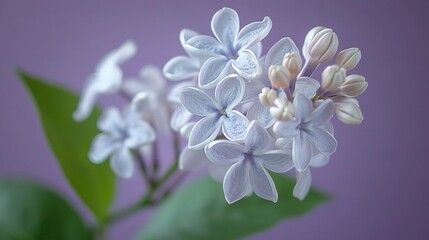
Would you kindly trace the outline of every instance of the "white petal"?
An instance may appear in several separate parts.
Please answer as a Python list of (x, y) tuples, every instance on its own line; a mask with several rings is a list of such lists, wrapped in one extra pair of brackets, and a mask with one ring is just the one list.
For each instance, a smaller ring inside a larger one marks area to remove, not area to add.
[(285, 54), (290, 52), (294, 52), (298, 54), (299, 54), (299, 51), (295, 44), (291, 38), (287, 37), (288, 38), (283, 38), (273, 45), (269, 51), (268, 52), (265, 59), (265, 65), (267, 69), (270, 65), (282, 65), (282, 62)]
[(211, 117), (206, 117), (197, 122), (193, 128), (191, 132), (188, 144), (189, 149), (195, 149), (195, 150), (204, 148), (205, 144), (206, 145), (215, 139), (219, 132), (221, 128), (221, 122), (218, 116), (215, 116)]
[(137, 47), (134, 41), (130, 40), (126, 40), (121, 46), (107, 54), (99, 64), (97, 68), (98, 69), (103, 68), (103, 65), (115, 63), (113, 64), (121, 64), (129, 59), (135, 55), (137, 51)]
[(293, 138), (278, 138), (275, 143), (276, 150), (277, 149), (282, 149), (287, 151), (291, 153), (292, 149), (293, 142)]
[(255, 79), (261, 76), (262, 72), (262, 66), (260, 65), (258, 60), (254, 53), (249, 50), (245, 50), (241, 52), (240, 52), (238, 57), (234, 60), (232, 60), (232, 65), (233, 67), (240, 76), (246, 79), (250, 80)]
[(179, 95), (181, 102), (186, 109), (190, 112), (196, 115), (201, 116), (205, 116), (219, 112), (218, 111), (218, 107), (214, 100), (210, 98), (207, 94), (196, 88), (191, 87), (187, 87), (180, 90)]
[(130, 104), (130, 109), (135, 112), (140, 113), (150, 112), (152, 109), (151, 105), (152, 103), (152, 97), (150, 92), (144, 91), (145, 92), (140, 92), (133, 97)]
[(255, 55), (256, 56), (257, 56), (263, 64), (264, 60), (261, 58), (260, 57), (262, 53), (262, 43), (260, 42), (258, 42), (249, 48)]
[(273, 202), (277, 202), (278, 198), (278, 194), (274, 182), (271, 177), (268, 173), (259, 163), (255, 162), (249, 164), (250, 166), (250, 172), (249, 174), (250, 184), (255, 194), (262, 198)]
[(206, 59), (212, 57), (212, 56), (223, 55), (225, 54), (225, 50), (223, 46), (214, 38), (210, 36), (202, 35), (198, 35), (189, 39), (184, 46), (185, 51), (187, 52), (191, 55), (199, 59)]
[(216, 37), (223, 45), (228, 46), (232, 46), (237, 36), (240, 27), (238, 14), (231, 8), (223, 8), (215, 13), (212, 19), (211, 23), (211, 27), (213, 32)]
[(254, 103), (249, 109), (246, 115), (246, 116), (250, 121), (255, 120), (261, 123), (264, 128), (268, 128), (272, 126), (275, 122), (275, 120), (270, 113), (270, 107), (264, 105), (259, 101), (255, 101)]
[(241, 199), (246, 196), (250, 187), (249, 174), (249, 167), (246, 161), (239, 161), (232, 166), (227, 172), (224, 179), (223, 184), (223, 188), (225, 196), (226, 201), (231, 204)]
[(179, 157), (179, 169), (183, 170), (194, 171), (199, 169), (203, 167), (208, 161), (208, 160), (204, 152), (204, 150), (193, 150), (186, 147), (182, 149), (182, 150)]
[(265, 17), (262, 21), (256, 22), (251, 23), (247, 25), (238, 33), (238, 37), (236, 42), (235, 43), (235, 48), (238, 49), (243, 49), (247, 48), (264, 39), (268, 34), (271, 29), (272, 25), (271, 19), (269, 17)]
[(244, 115), (239, 112), (234, 110), (229, 113), (227, 117), (225, 117), (222, 121), (222, 130), (226, 138), (227, 138), (232, 141), (241, 141), (244, 139), (248, 125), (249, 125), (249, 121)]
[(303, 95), (309, 98), (311, 98), (315, 96), (317, 90), (320, 86), (319, 82), (318, 81), (308, 77), (301, 77), (296, 80), (295, 90), (294, 91), (294, 95), (298, 94), (298, 93)]
[(244, 154), (247, 149), (241, 145), (237, 143), (226, 140), (219, 140), (211, 143), (205, 147), (205, 152), (208, 159), (213, 163), (219, 165), (231, 165), (236, 162), (244, 159)]
[(93, 108), (96, 103), (99, 93), (95, 87), (93, 86), (88, 86), (86, 87), (85, 87), (81, 96), (79, 100), (78, 105), (76, 109), (73, 113), (73, 119), (76, 121), (82, 121), (89, 117), (91, 113)]
[(192, 30), (188, 29), (182, 29), (179, 34), (179, 39), (182, 46), (184, 46), (186, 42), (187, 41), (191, 38), (195, 36), (200, 35), (198, 33)]
[(198, 83), (200, 87), (206, 89), (215, 87), (218, 83), (220, 81), (225, 77), (227, 76), (230, 70), (230, 66), (231, 66), (230, 62), (226, 57), (222, 56), (216, 56), (208, 59), (203, 65), (199, 73), (198, 79)]
[(180, 128), (180, 134), (183, 138), (188, 139), (189, 139), (190, 135), (191, 132), (193, 128), (196, 123), (197, 122), (190, 122), (184, 125), (184, 126)]
[(317, 153), (319, 154), (314, 155), (311, 160), (310, 165), (312, 167), (320, 167), (324, 166), (329, 162), (330, 158), (330, 156), (325, 155), (321, 153)]
[(148, 123), (142, 120), (140, 120), (128, 128), (128, 137), (125, 141), (124, 143), (128, 148), (132, 148), (133, 149), (153, 142), (156, 138), (156, 133)]
[(263, 166), (271, 171), (278, 173), (283, 173), (288, 171), (294, 167), (294, 164), (292, 159), (292, 155), (283, 150), (272, 150), (270, 151), (264, 152), (259, 154), (255, 154), (254, 157), (256, 160), (260, 162)]
[(152, 89), (153, 89), (158, 93), (164, 90), (166, 85), (166, 81), (164, 78), (162, 71), (158, 66), (154, 65), (147, 65), (143, 67), (142, 68), (139, 73), (139, 77), (141, 78), (143, 83), (147, 85)]
[(334, 113), (334, 106), (333, 102), (329, 99), (325, 100), (315, 109), (313, 111), (310, 115), (308, 119), (311, 123), (312, 126), (323, 126), (327, 124), (330, 120), (332, 117)]
[(104, 132), (107, 132), (112, 135), (116, 136), (121, 135), (121, 133), (125, 130), (126, 126), (121, 114), (117, 108), (111, 107), (104, 111), (100, 117), (97, 122), (97, 127)]
[(121, 147), (118, 151), (114, 153), (110, 161), (110, 165), (114, 173), (119, 176), (125, 178), (129, 178), (133, 175), (134, 171), (134, 162), (133, 164), (134, 159), (131, 153), (127, 148), (123, 147)]
[(305, 133), (301, 132), (300, 135), (296, 136), (293, 141), (292, 152), (293, 161), (296, 168), (300, 172), (305, 170), (308, 166), (311, 160), (312, 154), (312, 146), (308, 136)]
[(245, 90), (245, 86), (244, 81), (240, 79), (235, 75), (230, 75), (222, 80), (218, 85), (215, 90), (215, 98), (218, 103), (224, 108), (226, 108), (230, 110), (232, 109), (240, 103), (244, 95)]
[(166, 78), (176, 81), (181, 80), (187, 79), (192, 77), (198, 75), (199, 70), (199, 66), (197, 62), (194, 60), (188, 57), (184, 56), (176, 56), (168, 61), (165, 65), (163, 69), (163, 72)]
[(88, 157), (92, 162), (97, 164), (102, 162), (110, 155), (121, 146), (121, 142), (111, 136), (104, 134), (99, 134), (93, 139), (92, 144), (89, 153)]
[(211, 163), (213, 162), (208, 161), (208, 169), (209, 173), (213, 179), (217, 181), (222, 183), (226, 174), (230, 167), (229, 165), (218, 165)]
[(254, 151), (261, 151), (267, 148), (267, 147), (271, 140), (271, 137), (265, 128), (263, 128), (257, 121), (253, 121), (249, 124), (245, 138), (245, 145), (247, 149)]
[(245, 92), (242, 101), (242, 103), (244, 103), (252, 101), (258, 99), (258, 96), (261, 91), (265, 86), (262, 82), (258, 81), (245, 81)]
[(293, 192), (293, 196), (299, 199), (300, 200), (304, 200), (304, 199), (307, 195), (310, 189), (311, 185), (311, 181), (312, 181), (310, 169), (308, 169), (302, 172), (296, 172), (297, 182), (294, 188)]
[(126, 78), (123, 82), (122, 87), (121, 85), (122, 90), (127, 96), (131, 98), (135, 97), (138, 93), (140, 93), (144, 91), (148, 92), (152, 90), (153, 89), (149, 89), (147, 85), (146, 86), (140, 78), (132, 77), (130, 78)]
[(276, 122), (274, 125), (273, 130), (275, 134), (279, 137), (286, 138), (290, 139), (300, 134), (298, 128), (299, 122), (292, 120), (289, 121), (283, 122)]
[(301, 94), (297, 94), (294, 99), (293, 103), (295, 111), (295, 117), (298, 122), (306, 121), (313, 110), (313, 105), (310, 99)]
[(183, 107), (180, 107), (174, 111), (170, 121), (170, 125), (173, 130), (177, 132), (178, 131), (191, 119), (192, 115), (192, 114)]
[(308, 135), (317, 148), (320, 152), (326, 155), (330, 155), (335, 152), (337, 146), (337, 142), (335, 138), (328, 132), (327, 131), (320, 128), (314, 128), (310, 130), (312, 131), (308, 131)]

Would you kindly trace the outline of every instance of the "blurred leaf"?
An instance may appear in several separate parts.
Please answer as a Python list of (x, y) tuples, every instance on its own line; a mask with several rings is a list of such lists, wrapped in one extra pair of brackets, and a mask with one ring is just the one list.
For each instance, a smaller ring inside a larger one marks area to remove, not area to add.
[(0, 182), (0, 239), (5, 240), (34, 240), (59, 239), (64, 240), (87, 239), (91, 239), (91, 232), (87, 229), (82, 220), (74, 209), (61, 197), (55, 193), (43, 187), (33, 183), (20, 181), (4, 180)]
[(292, 196), (292, 190), (295, 183), (291, 180), (283, 176), (277, 175), (272, 175), (277, 186), (279, 197), (279, 201), (275, 203), (264, 200), (254, 195), (250, 197), (243, 199), (229, 206), (224, 198), (222, 185), (208, 178), (197, 180), (189, 185), (181, 189), (161, 204), (155, 215), (143, 230), (139, 233), (135, 239), (149, 239), (153, 240), (164, 239), (211, 239), (215, 240), (222, 239), (235, 239), (240, 238), (268, 229), (283, 220), (303, 214), (309, 211), (321, 203), (327, 200), (327, 196), (316, 190), (311, 190), (304, 201), (299, 201)]
[(72, 114), (78, 102), (78, 96), (67, 90), (59, 86), (48, 83), (26, 73), (22, 72), (18, 72), (23, 83), (28, 89), (33, 98), (38, 110), (43, 127), (51, 148), (55, 154), (58, 161), (66, 177), (77, 193), (94, 214), (101, 221), (107, 216), (110, 205), (114, 195), (115, 182), (115, 178), (107, 163), (96, 165), (91, 162), (88, 158), (88, 151), (94, 136), (99, 132), (96, 127), (96, 122), (100, 113), (99, 109), (95, 109), (93, 114), (84, 123), (77, 123), (72, 118)]

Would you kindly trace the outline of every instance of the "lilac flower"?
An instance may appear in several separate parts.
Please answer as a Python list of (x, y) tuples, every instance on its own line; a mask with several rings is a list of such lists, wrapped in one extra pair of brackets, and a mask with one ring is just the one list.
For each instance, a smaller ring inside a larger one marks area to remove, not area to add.
[(261, 75), (262, 70), (256, 55), (251, 49), (259, 42), (266, 37), (270, 30), (272, 25), (270, 18), (266, 17), (260, 22), (254, 22), (249, 24), (240, 30), (239, 18), (237, 13), (233, 9), (227, 8), (223, 8), (214, 14), (211, 24), (212, 30), (216, 38), (204, 35), (198, 35), (191, 38), (184, 45), (186, 51), (190, 54), (204, 60), (204, 62), (199, 73), (198, 83), (201, 88), (214, 88), (218, 82), (226, 76), (231, 73), (231, 67), (242, 77), (246, 79), (254, 79)]
[(186, 109), (181, 103), (179, 95), (180, 90), (186, 87), (191, 87), (195, 85), (192, 82), (188, 81), (187, 82), (183, 82), (173, 87), (169, 93), (168, 98), (168, 102), (169, 100), (171, 107), (172, 105), (173, 113), (170, 122), (170, 126), (174, 131), (178, 132), (188, 123), (192, 116), (192, 115), (193, 114), (186, 110)]
[(336, 150), (337, 142), (331, 133), (323, 128), (328, 124), (334, 113), (334, 106), (332, 100), (324, 100), (318, 107), (314, 109), (311, 100), (299, 93), (295, 98), (293, 103), (295, 111), (295, 120), (292, 120), (284, 122), (277, 122), (274, 126), (273, 130), (278, 137), (291, 138), (293, 142), (292, 151), (293, 161), (297, 170), (301, 172), (305, 170), (308, 166), (312, 157), (313, 149), (314, 145), (323, 155), (330, 155)]
[(94, 138), (89, 154), (89, 159), (94, 163), (101, 163), (111, 156), (110, 163), (112, 169), (114, 173), (121, 177), (128, 178), (132, 176), (134, 171), (134, 157), (132, 151), (136, 150), (144, 145), (151, 143), (155, 140), (155, 133), (149, 124), (139, 118), (139, 116), (134, 112), (129, 110), (125, 110), (122, 117), (117, 108), (108, 108), (100, 118), (98, 122), (98, 128), (103, 131)]
[(242, 100), (244, 92), (244, 82), (235, 75), (232, 75), (222, 80), (215, 89), (215, 100), (199, 89), (191, 87), (185, 88), (180, 91), (179, 96), (182, 104), (188, 111), (198, 116), (204, 117), (196, 123), (191, 132), (188, 144), (189, 148), (194, 149), (201, 149), (210, 142), (214, 140), (222, 128), (223, 133), (229, 140), (239, 141), (244, 139), (246, 129), (249, 123), (248, 119), (242, 114), (234, 109)]
[(119, 48), (112, 51), (103, 58), (96, 68), (95, 73), (89, 76), (87, 82), (84, 87), (83, 92), (76, 109), (73, 114), (73, 118), (77, 121), (83, 121), (89, 116), (99, 96), (103, 94), (108, 94), (115, 93), (121, 89), (123, 77), (123, 73), (120, 65), (135, 55), (137, 49), (134, 42), (130, 41), (125, 41)]
[(268, 132), (254, 120), (249, 125), (246, 135), (244, 146), (238, 143), (225, 140), (220, 140), (210, 143), (205, 149), (207, 157), (215, 164), (222, 166), (230, 166), (223, 180), (223, 186), (225, 197), (228, 203), (233, 203), (241, 199), (247, 195), (250, 189), (260, 197), (277, 203), (278, 195), (274, 182), (266, 169), (279, 173), (283, 173), (293, 168), (293, 163), (290, 156), (283, 151), (279, 150), (268, 150), (272, 139)]

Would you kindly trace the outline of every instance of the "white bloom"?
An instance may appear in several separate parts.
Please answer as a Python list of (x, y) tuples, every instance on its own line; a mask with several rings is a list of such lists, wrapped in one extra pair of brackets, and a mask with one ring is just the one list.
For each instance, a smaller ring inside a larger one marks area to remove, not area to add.
[(274, 126), (273, 130), (278, 137), (287, 138), (292, 139), (293, 143), (292, 152), (293, 161), (297, 170), (301, 172), (307, 168), (310, 162), (312, 155), (314, 145), (323, 155), (330, 155), (336, 150), (337, 142), (331, 133), (324, 129), (324, 126), (330, 122), (334, 112), (334, 103), (330, 100), (324, 100), (318, 107), (314, 109), (311, 100), (301, 94), (298, 94), (293, 101), (295, 112), (295, 120), (292, 120), (284, 122), (277, 122)]
[(87, 81), (83, 89), (82, 94), (77, 107), (73, 114), (73, 118), (77, 121), (83, 121), (89, 116), (99, 96), (103, 94), (110, 94), (115, 93), (120, 90), (123, 78), (123, 74), (120, 65), (135, 55), (137, 49), (134, 42), (130, 41), (125, 41), (119, 48), (112, 51), (103, 58), (96, 68), (95, 73), (89, 76)]
[(94, 163), (101, 163), (111, 156), (110, 163), (112, 170), (120, 177), (128, 178), (132, 176), (134, 171), (134, 157), (132, 151), (152, 142), (155, 141), (155, 133), (149, 124), (139, 118), (137, 114), (130, 110), (125, 110), (123, 115), (115, 108), (108, 108), (99, 119), (98, 123), (98, 127), (102, 132), (94, 138), (89, 154), (89, 159)]
[(187, 110), (195, 115), (204, 117), (196, 123), (191, 132), (188, 144), (189, 148), (194, 149), (202, 149), (205, 145), (214, 140), (222, 128), (223, 133), (229, 140), (243, 140), (249, 121), (244, 115), (234, 109), (242, 100), (244, 93), (244, 82), (235, 75), (232, 75), (222, 80), (215, 89), (215, 100), (214, 100), (201, 90), (191, 87), (185, 88), (180, 91), (180, 101)]
[(252, 121), (249, 126), (246, 135), (244, 146), (238, 143), (225, 140), (216, 141), (208, 145), (205, 149), (206, 154), (210, 161), (217, 165), (230, 167), (223, 180), (223, 186), (225, 197), (228, 203), (233, 203), (241, 199), (247, 195), (250, 189), (260, 197), (277, 203), (278, 195), (274, 182), (266, 169), (274, 172), (281, 173), (290, 170), (293, 166), (290, 156), (283, 151), (279, 150), (268, 150), (271, 142), (271, 137), (267, 131), (255, 121)]

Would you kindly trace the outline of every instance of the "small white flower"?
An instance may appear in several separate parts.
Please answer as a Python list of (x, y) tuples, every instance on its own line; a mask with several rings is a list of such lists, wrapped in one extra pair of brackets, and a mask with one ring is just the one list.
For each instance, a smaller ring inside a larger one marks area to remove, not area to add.
[(110, 94), (115, 93), (121, 89), (123, 77), (123, 73), (120, 65), (135, 55), (137, 49), (133, 41), (127, 41), (118, 48), (112, 51), (103, 58), (96, 68), (95, 73), (89, 76), (87, 81), (83, 89), (82, 94), (77, 107), (73, 114), (73, 118), (77, 121), (83, 121), (89, 116), (99, 96), (103, 94)]
[(244, 82), (235, 75), (231, 75), (222, 80), (215, 89), (215, 100), (214, 100), (202, 91), (196, 88), (190, 87), (182, 89), (179, 94), (181, 102), (186, 109), (195, 115), (204, 117), (196, 123), (191, 132), (188, 144), (189, 148), (194, 149), (201, 149), (207, 144), (215, 139), (221, 129), (222, 129), (223, 133), (228, 139), (238, 141), (244, 139), (245, 132), (249, 122), (247, 118), (242, 114), (234, 109), (242, 100), (244, 93)]
[(122, 116), (117, 108), (108, 108), (99, 119), (98, 123), (98, 127), (102, 132), (94, 138), (89, 154), (89, 159), (94, 163), (101, 163), (111, 156), (110, 163), (112, 169), (114, 173), (121, 177), (129, 178), (133, 175), (134, 169), (134, 158), (132, 150), (137, 149), (145, 145), (154, 142), (156, 137), (155, 133), (149, 124), (139, 118), (138, 114), (130, 110), (125, 110)]
[(206, 154), (210, 161), (217, 165), (230, 167), (225, 176), (223, 182), (223, 186), (225, 197), (228, 203), (233, 203), (241, 199), (247, 195), (250, 189), (260, 197), (277, 203), (278, 195), (274, 182), (266, 169), (279, 173), (283, 173), (288, 171), (294, 166), (290, 156), (283, 151), (279, 150), (270, 150), (271, 137), (267, 131), (255, 121), (252, 121), (249, 126), (246, 135), (244, 146), (238, 143), (225, 140), (216, 141), (208, 145), (205, 149)]
[(291, 139), (293, 140), (292, 155), (296, 169), (301, 172), (305, 170), (308, 166), (312, 157), (313, 149), (314, 145), (323, 155), (330, 155), (336, 150), (337, 142), (331, 133), (324, 129), (324, 126), (330, 122), (334, 112), (334, 103), (330, 100), (324, 100), (315, 110), (310, 99), (301, 94), (298, 94), (293, 101), (295, 112), (295, 120), (292, 120), (284, 122), (278, 122), (275, 124), (273, 129), (275, 134), (279, 137)]

